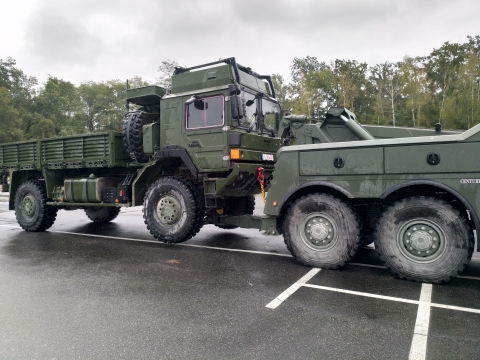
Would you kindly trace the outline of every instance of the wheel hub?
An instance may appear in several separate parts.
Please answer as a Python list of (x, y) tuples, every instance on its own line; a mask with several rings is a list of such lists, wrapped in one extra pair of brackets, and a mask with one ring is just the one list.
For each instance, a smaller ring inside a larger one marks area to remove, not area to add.
[(443, 232), (438, 225), (429, 221), (420, 219), (411, 221), (403, 226), (400, 232), (401, 248), (403, 253), (412, 260), (420, 262), (428, 262), (433, 260), (442, 255), (445, 248), (445, 238)]
[(172, 196), (168, 195), (163, 197), (158, 201), (156, 211), (160, 221), (167, 225), (171, 225), (177, 223), (181, 216), (181, 205), (179, 200)]
[(431, 247), (433, 243), (433, 237), (425, 231), (416, 231), (418, 232), (414, 232), (410, 239), (413, 248), (417, 250), (423, 251), (431, 248)]
[(31, 217), (35, 214), (36, 209), (35, 200), (33, 196), (32, 195), (28, 195), (24, 197), (22, 201), (22, 207), (23, 211), (26, 216)]
[(323, 214), (309, 214), (302, 223), (302, 240), (311, 248), (315, 250), (326, 250), (333, 246), (336, 241), (336, 226), (334, 220)]
[(326, 224), (322, 223), (317, 223), (310, 227), (311, 234), (315, 241), (316, 240), (322, 240), (322, 241), (326, 239), (328, 235), (328, 228)]

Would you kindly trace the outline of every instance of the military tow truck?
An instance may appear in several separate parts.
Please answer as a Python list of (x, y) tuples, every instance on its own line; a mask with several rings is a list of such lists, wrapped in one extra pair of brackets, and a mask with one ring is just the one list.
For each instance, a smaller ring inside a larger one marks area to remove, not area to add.
[[(260, 75), (231, 58), (189, 68), (177, 68), (173, 76), (171, 90), (155, 86), (127, 90), (127, 105), (135, 108), (128, 112), (123, 133), (113, 132), (48, 139), (0, 145), (0, 178), (4, 188), (10, 190), (9, 208), (15, 211), (18, 224), (27, 231), (44, 231), (53, 225), (58, 209), (83, 209), (92, 221), (100, 223), (114, 220), (122, 207), (143, 205), (145, 223), (153, 236), (162, 242), (173, 243), (185, 241), (195, 235), (206, 222), (228, 230), (237, 227), (256, 228), (268, 235), (282, 234), (291, 253), (301, 264), (329, 269), (341, 267), (354, 257), (364, 243), (364, 234), (372, 234), (378, 254), (392, 272), (402, 278), (436, 283), (447, 281), (463, 270), (470, 260), (474, 249), (474, 233), (478, 225), (480, 167), (475, 155), (480, 139), (480, 125), (462, 133), (435, 130), (362, 126), (356, 120), (354, 114), (343, 108), (331, 108), (322, 121), (296, 115), (282, 115), (270, 77)], [(254, 195), (268, 190), (263, 216), (253, 216)]]

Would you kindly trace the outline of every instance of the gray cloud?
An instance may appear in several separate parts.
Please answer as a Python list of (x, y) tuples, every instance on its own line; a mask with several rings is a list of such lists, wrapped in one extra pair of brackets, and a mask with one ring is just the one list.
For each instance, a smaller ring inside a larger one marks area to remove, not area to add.
[(240, 1), (149, 0), (127, 1), (88, 0), (80, 1), (41, 0), (24, 26), (24, 44), (18, 55), (10, 54), (26, 64), (31, 74), (43, 79), (47, 73), (76, 82), (130, 77), (138, 74), (151, 80), (157, 76), (156, 69), (160, 61), (168, 58), (177, 60), (182, 65), (189, 66), (235, 55), (239, 62), (263, 73), (280, 73), (287, 77), (293, 57), (315, 56), (321, 61), (330, 62), (337, 58), (354, 59), (372, 64), (387, 61), (399, 61), (406, 55), (425, 55), (446, 41), (466, 42), (466, 35), (478, 35), (477, 16), (480, 9), (480, 2), (473, 0), (460, 0), (453, 2), (445, 0), (429, 1), (403, 0), (390, 1), (376, 0), (339, 0), (335, 2), (314, 0), (292, 1), (283, 0), (269, 1), (244, 0)]

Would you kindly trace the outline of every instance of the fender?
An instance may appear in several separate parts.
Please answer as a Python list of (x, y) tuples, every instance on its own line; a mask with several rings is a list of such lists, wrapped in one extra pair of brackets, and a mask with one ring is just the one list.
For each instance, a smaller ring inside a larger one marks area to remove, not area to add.
[(296, 193), (300, 190), (308, 187), (317, 186), (321, 186), (330, 188), (341, 193), (345, 196), (350, 199), (353, 199), (354, 197), (351, 193), (340, 186), (326, 181), (321, 181), (317, 180), (319, 181), (312, 181), (301, 184), (296, 187), (287, 194), (279, 205), (279, 208), (282, 209), (285, 203)]
[(172, 165), (174, 158), (180, 158), (190, 171), (193, 176), (198, 179), (199, 170), (193, 162), (185, 149), (182, 147), (176, 145), (172, 146), (167, 146), (155, 152), (155, 156), (157, 160), (151, 162), (144, 165), (144, 167), (140, 170), (132, 185), (132, 205), (137, 206), (143, 204), (143, 199), (150, 183), (154, 180), (163, 169)]
[(198, 175), (199, 171), (197, 167), (192, 160), (189, 155), (185, 148), (177, 145), (169, 145), (171, 146), (166, 146), (160, 150), (156, 152), (156, 157), (160, 159), (172, 158), (176, 157), (181, 159), (183, 161), (194, 177), (198, 179)]

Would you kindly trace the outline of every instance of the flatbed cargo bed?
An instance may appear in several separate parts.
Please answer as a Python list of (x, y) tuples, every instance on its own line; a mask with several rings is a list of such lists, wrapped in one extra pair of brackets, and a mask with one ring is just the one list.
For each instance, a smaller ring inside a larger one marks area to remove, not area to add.
[(54, 138), (22, 142), (10, 143), (0, 145), (0, 172), (7, 172), (11, 170), (73, 169), (86, 168), (98, 168), (107, 167), (126, 166), (129, 161), (129, 156), (123, 148), (122, 141), (122, 135), (120, 132), (110, 131), (101, 133)]

